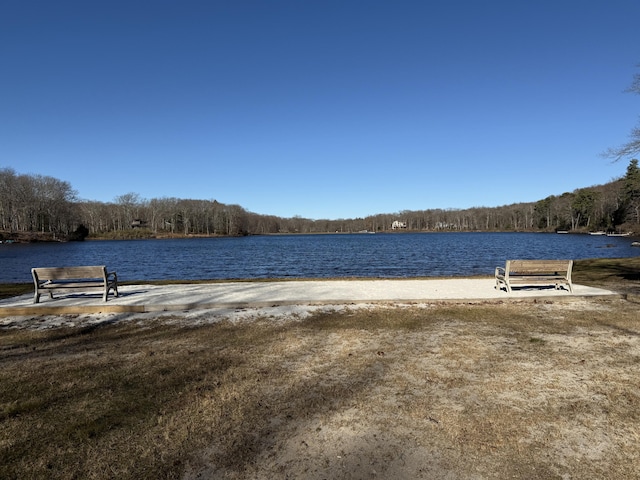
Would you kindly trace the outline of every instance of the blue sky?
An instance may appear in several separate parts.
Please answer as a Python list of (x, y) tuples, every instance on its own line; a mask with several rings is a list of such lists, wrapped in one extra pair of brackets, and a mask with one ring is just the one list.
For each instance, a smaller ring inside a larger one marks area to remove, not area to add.
[(49, 175), (69, 182), (83, 200), (113, 201), (116, 196), (134, 191), (144, 199), (171, 197), (216, 200), (262, 214), (336, 219), (432, 208), (464, 208), (526, 202), (609, 181), (624, 174), (628, 160), (612, 163), (600, 153), (625, 142), (638, 120), (640, 97), (626, 92), (640, 63), (640, 2), (635, 0), (445, 1), (267, 1), (64, 1), (6, 0), (0, 7), (0, 168), (12, 168), (19, 173)]

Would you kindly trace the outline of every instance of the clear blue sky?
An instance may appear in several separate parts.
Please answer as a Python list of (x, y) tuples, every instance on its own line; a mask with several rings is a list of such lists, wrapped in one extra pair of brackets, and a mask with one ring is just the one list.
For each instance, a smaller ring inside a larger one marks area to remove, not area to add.
[(16, 172), (52, 176), (69, 182), (83, 200), (113, 201), (116, 196), (134, 191), (144, 199), (171, 197), (216, 200), (262, 214), (338, 219), (409, 210), (492, 206), (531, 201), (601, 183), (624, 174), (629, 159), (614, 164), (600, 155), (605, 149), (623, 144), (638, 121), (640, 96), (624, 93), (640, 63), (640, 0), (511, 0), (405, 1), (347, 0), (235, 1), (5, 0), (0, 7), (0, 168), (13, 168)]

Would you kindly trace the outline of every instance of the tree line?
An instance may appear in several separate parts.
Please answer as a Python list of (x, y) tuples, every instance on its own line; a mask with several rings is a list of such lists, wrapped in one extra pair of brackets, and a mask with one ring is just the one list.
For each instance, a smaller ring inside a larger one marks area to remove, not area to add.
[[(284, 218), (250, 212), (238, 205), (226, 205), (216, 201), (172, 198), (142, 199), (136, 192), (117, 196), (113, 202), (81, 201), (69, 183), (49, 176), (17, 174), (12, 168), (0, 169), (0, 241), (21, 234), (36, 234), (54, 239), (84, 239), (87, 235), (117, 238), (204, 235), (222, 235), (229, 236), (253, 234), (349, 232), (369, 231), (380, 232), (398, 228), (411, 231), (552, 231), (557, 230), (580, 231), (598, 230), (611, 231), (631, 231), (640, 235), (640, 171), (637, 160), (632, 158), (623, 177), (603, 185), (583, 188), (557, 196), (553, 195), (533, 203), (519, 203), (497, 207), (478, 207), (457, 210), (433, 209), (372, 215), (364, 218), (329, 220), (315, 220), (298, 217)], [(631, 131), (628, 142), (604, 154), (617, 160), (640, 154), (640, 125)], [(640, 95), (640, 73), (636, 73), (628, 92)]]
[(136, 192), (117, 196), (113, 202), (103, 202), (79, 200), (76, 193), (68, 182), (47, 176), (20, 174), (11, 169), (0, 169), (0, 241), (18, 233), (36, 233), (55, 239), (81, 239), (88, 235), (100, 238), (141, 238), (202, 235), (207, 236), (230, 236), (287, 233), (386, 232), (401, 224), (399, 230), (414, 231), (590, 231), (595, 230), (640, 232), (640, 170), (637, 159), (632, 159), (623, 177), (602, 185), (584, 188), (528, 203), (518, 203), (497, 207), (476, 207), (465, 209), (430, 209), (371, 215), (363, 218), (318, 220), (299, 217), (286, 218), (250, 212), (238, 205), (228, 205), (216, 201), (172, 198), (142, 199)]

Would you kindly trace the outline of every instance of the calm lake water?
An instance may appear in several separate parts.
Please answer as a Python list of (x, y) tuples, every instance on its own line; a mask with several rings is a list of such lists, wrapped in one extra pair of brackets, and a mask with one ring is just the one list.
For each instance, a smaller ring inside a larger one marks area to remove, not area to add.
[(257, 236), (237, 238), (210, 238), (162, 240), (93, 241), (62, 243), (18, 244), (0, 244), (0, 283), (31, 282), (31, 267), (87, 265), (104, 265), (117, 272), (120, 280), (199, 279), (292, 278), (357, 277), (399, 277), (492, 275), (496, 266), (504, 264), (506, 259), (568, 259), (632, 257), (640, 254), (638, 247), (631, 247), (631, 239), (623, 237), (529, 233), (404, 233), (400, 234), (346, 234)]

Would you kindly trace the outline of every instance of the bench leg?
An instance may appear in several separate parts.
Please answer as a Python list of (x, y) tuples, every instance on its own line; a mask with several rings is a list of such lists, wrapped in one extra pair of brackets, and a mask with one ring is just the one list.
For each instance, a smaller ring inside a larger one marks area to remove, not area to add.
[(504, 289), (508, 294), (511, 290), (509, 285), (508, 282), (502, 279), (496, 279), (496, 284), (495, 288), (499, 291), (503, 290), (502, 289), (502, 285), (504, 285)]
[(500, 279), (496, 278), (496, 284), (494, 288), (501, 292), (502, 288), (502, 284), (504, 284), (505, 289), (508, 293), (509, 289), (508, 284), (502, 279)]
[(106, 302), (108, 299), (109, 292), (112, 288), (114, 297), (118, 297), (119, 293), (117, 289), (117, 285), (108, 285), (105, 287), (105, 291), (103, 296), (103, 300)]
[(119, 293), (117, 288), (117, 284), (113, 285), (108, 285), (105, 287), (105, 291), (103, 296), (103, 300), (106, 302), (108, 299), (108, 295), (110, 290), (112, 289), (113, 291), (114, 297), (118, 297)]
[(508, 293), (511, 292), (511, 289), (508, 281), (504, 276), (500, 275), (501, 276), (496, 275), (495, 280), (496, 278), (496, 284), (495, 288), (499, 291), (503, 290), (502, 289), (502, 285), (504, 284), (505, 291)]
[(34, 302), (35, 304), (39, 303), (40, 295), (36, 290), (34, 297)]

